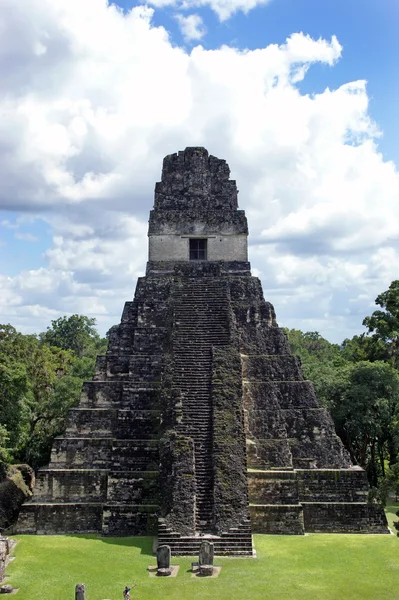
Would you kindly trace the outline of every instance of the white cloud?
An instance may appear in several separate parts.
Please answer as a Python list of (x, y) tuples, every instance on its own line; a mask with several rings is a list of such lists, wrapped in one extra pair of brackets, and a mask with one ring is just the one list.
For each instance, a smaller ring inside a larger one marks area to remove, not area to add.
[(166, 6), (175, 6), (181, 9), (191, 9), (199, 7), (207, 6), (213, 10), (219, 17), (220, 21), (224, 21), (228, 19), (237, 12), (241, 11), (246, 14), (250, 11), (258, 6), (263, 6), (270, 2), (270, 0), (151, 0), (147, 2), (153, 6), (162, 8)]
[(16, 233), (14, 237), (18, 240), (30, 242), (35, 242), (39, 241), (39, 238), (36, 236), (30, 233)]
[(197, 14), (192, 14), (186, 17), (179, 13), (175, 16), (178, 23), (183, 36), (186, 41), (190, 41), (192, 40), (197, 41), (203, 38), (206, 33), (206, 29), (203, 22), (202, 18)]
[[(336, 37), (323, 41), (296, 32), (285, 43), (245, 52), (227, 46), (211, 51), (198, 46), (189, 53), (174, 44), (165, 29), (151, 25), (152, 9), (140, 5), (126, 15), (103, 0), (29, 0), (22, 12), (14, 0), (2, 0), (0, 11), (4, 34), (0, 51), (0, 208), (45, 220), (53, 232), (53, 243), (45, 252), (45, 266), (2, 278), (2, 317), (27, 330), (43, 330), (51, 315), (78, 312), (99, 316), (104, 328), (117, 321), (124, 301), (132, 297), (136, 277), (144, 269), (146, 254), (146, 227), (155, 181), (159, 180), (163, 156), (191, 145), (204, 145), (213, 154), (228, 161), (240, 190), (240, 204), (249, 216), (252, 264), (265, 282), (265, 296), (275, 302), (280, 323), (314, 327), (336, 338), (359, 326), (372, 301), (394, 278), (398, 252), (399, 185), (397, 169), (378, 152), (378, 129), (368, 114), (368, 99), (365, 81), (356, 81), (313, 95), (302, 95), (296, 85), (315, 63), (333, 66), (343, 51)], [(24, 223), (24, 234), (36, 235), (34, 220), (30, 229)], [(7, 228), (14, 225), (8, 217), (2, 224)]]

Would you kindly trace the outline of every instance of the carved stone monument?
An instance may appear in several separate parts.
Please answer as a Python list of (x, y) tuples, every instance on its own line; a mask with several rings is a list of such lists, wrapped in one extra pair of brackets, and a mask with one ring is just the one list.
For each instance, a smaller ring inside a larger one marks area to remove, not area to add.
[(172, 569), (170, 564), (171, 560), (171, 550), (170, 546), (166, 545), (162, 545), (157, 548), (156, 554), (157, 560), (157, 574), (160, 576), (168, 576), (172, 574)]
[(49, 467), (39, 471), (33, 499), (24, 505), (17, 524), (19, 533), (101, 532), (105, 535), (144, 535), (158, 532), (159, 543), (169, 545), (173, 553), (197, 555), (204, 535), (211, 535), (217, 554), (252, 555), (252, 533), (356, 532), (389, 533), (383, 510), (367, 504), (368, 483), (364, 470), (352, 466), (328, 412), (319, 405), (312, 383), (304, 379), (299, 360), (291, 354), (286, 335), (277, 324), (273, 306), (264, 300), (260, 280), (252, 276), (247, 258), (247, 223), (244, 211), (238, 210), (236, 181), (230, 180), (227, 162), (209, 155), (205, 148), (189, 148), (164, 159), (161, 182), (156, 184), (154, 205), (149, 222), (149, 259), (145, 276), (138, 279), (134, 300), (126, 303), (120, 325), (112, 329), (106, 356), (98, 357), (94, 379), (84, 385), (80, 405), (70, 410), (65, 434), (54, 441)]
[(199, 559), (199, 574), (203, 576), (209, 576), (213, 574), (214, 547), (214, 543), (205, 540), (200, 544)]
[[(0, 535), (0, 582), (4, 580), (6, 566), (8, 562), (12, 544), (9, 538), (5, 536)], [(0, 593), (6, 593), (5, 591)], [(12, 592), (12, 586), (8, 586), (11, 587)], [(3, 587), (7, 587), (7, 586), (2, 586)]]
[(14, 589), (12, 585), (10, 584), (5, 584), (1, 586), (0, 587), (0, 594), (14, 593)]
[(85, 584), (77, 584), (75, 587), (75, 600), (85, 600)]
[(8, 551), (8, 547), (7, 538), (1, 537), (0, 538), (0, 582), (4, 579), (5, 575), (6, 557), (7, 559)]

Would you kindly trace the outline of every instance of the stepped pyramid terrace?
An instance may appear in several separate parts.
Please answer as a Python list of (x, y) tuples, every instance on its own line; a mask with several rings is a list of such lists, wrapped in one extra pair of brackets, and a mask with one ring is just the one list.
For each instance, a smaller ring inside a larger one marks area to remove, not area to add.
[(50, 464), (38, 472), (34, 497), (22, 507), (17, 526), (18, 533), (53, 533), (98, 532), (105, 536), (158, 535), (158, 543), (171, 545), (172, 554), (197, 554), (204, 536), (215, 543), (215, 554), (252, 555), (252, 533), (299, 534), (306, 532), (389, 533), (383, 509), (367, 503), (368, 486), (365, 471), (352, 466), (327, 411), (319, 406), (312, 383), (304, 379), (299, 360), (291, 354), (285, 333), (278, 327), (273, 306), (264, 300), (261, 284), (251, 273), (247, 257), (247, 222), (244, 211), (238, 209), (236, 184), (225, 161), (209, 155), (205, 149), (193, 147), (164, 158), (161, 182), (155, 186), (155, 200), (149, 223), (149, 259), (145, 276), (138, 279), (134, 300), (126, 302), (120, 325), (112, 329), (106, 356), (98, 356), (94, 378), (84, 385), (79, 406), (69, 411), (65, 434), (54, 441)]

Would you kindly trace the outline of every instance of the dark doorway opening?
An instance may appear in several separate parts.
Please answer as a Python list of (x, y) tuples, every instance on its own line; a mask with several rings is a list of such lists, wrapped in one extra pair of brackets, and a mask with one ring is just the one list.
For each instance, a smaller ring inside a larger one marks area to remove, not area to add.
[(207, 239), (193, 238), (189, 240), (190, 256), (190, 260), (207, 260)]

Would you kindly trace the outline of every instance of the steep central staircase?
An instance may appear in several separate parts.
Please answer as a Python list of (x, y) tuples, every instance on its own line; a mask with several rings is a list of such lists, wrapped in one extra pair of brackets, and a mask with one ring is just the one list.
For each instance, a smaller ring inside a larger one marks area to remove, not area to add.
[(220, 535), (213, 535), (213, 425), (211, 385), (212, 379), (212, 348), (216, 346), (227, 346), (230, 342), (229, 303), (229, 291), (227, 283), (208, 277), (184, 280), (184, 286), (176, 286), (173, 296), (174, 310), (173, 354), (174, 369), (173, 376), (174, 385), (182, 403), (182, 419), (176, 430), (194, 440), (196, 491), (196, 529), (193, 536), (187, 537), (170, 531), (160, 522), (158, 527), (159, 543), (171, 545), (173, 554), (192, 554), (198, 552), (200, 544), (204, 537), (214, 542), (216, 554), (243, 555), (252, 555), (251, 529), (249, 525), (225, 532)]
[(210, 533), (212, 526), (213, 507), (212, 428), (212, 408), (211, 389), (212, 367), (212, 346), (228, 344), (229, 338), (227, 288), (211, 278), (191, 279), (183, 288), (178, 288), (175, 293), (174, 338), (174, 358), (175, 368), (174, 377), (182, 402), (183, 418), (180, 427), (180, 431), (194, 440), (195, 452), (196, 498), (196, 533)]

